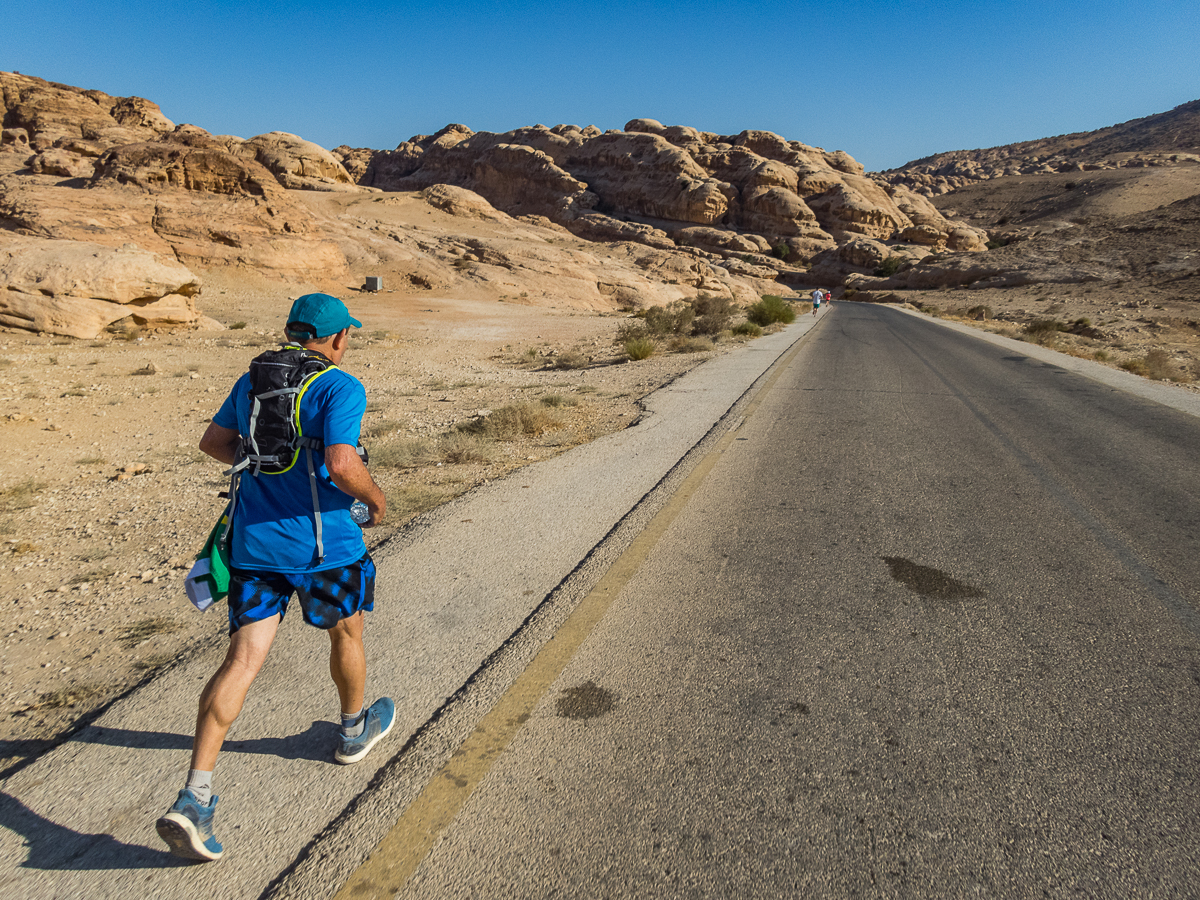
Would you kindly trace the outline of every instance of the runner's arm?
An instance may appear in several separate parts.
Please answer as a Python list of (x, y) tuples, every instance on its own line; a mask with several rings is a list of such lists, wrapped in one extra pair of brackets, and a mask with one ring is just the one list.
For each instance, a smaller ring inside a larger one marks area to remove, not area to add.
[(331, 478), (339, 489), (361, 501), (367, 505), (370, 515), (369, 528), (381, 523), (386, 513), (386, 499), (353, 447), (347, 444), (330, 444), (325, 446), (324, 461)]
[(237, 460), (237, 454), (240, 443), (240, 433), (236, 430), (223, 427), (214, 423), (210, 423), (200, 441), (199, 448), (204, 453), (221, 462), (232, 466)]

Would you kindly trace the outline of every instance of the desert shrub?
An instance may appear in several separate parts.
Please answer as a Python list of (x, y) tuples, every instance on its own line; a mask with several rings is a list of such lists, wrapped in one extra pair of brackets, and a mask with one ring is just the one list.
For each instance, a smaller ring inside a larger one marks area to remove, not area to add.
[(396, 515), (402, 519), (412, 515), (416, 515), (434, 508), (449, 500), (459, 492), (449, 486), (406, 485), (388, 492), (388, 501), (389, 515)]
[(696, 311), (691, 304), (680, 301), (675, 301), (665, 306), (652, 306), (647, 309), (644, 316), (645, 328), (649, 334), (657, 336), (664, 336), (672, 334), (686, 334), (691, 330), (692, 324), (696, 316)]
[(1137, 375), (1146, 376), (1148, 372), (1145, 359), (1141, 358), (1133, 358), (1120, 363), (1120, 368)]
[(784, 242), (780, 242), (773, 247), (772, 251), (775, 256), (782, 261), (787, 261), (791, 253), (791, 249), (788, 244)]
[(672, 352), (683, 353), (690, 353), (711, 351), (714, 346), (713, 341), (709, 338), (705, 336), (694, 336), (690, 337), (678, 336), (671, 340), (669, 348)]
[(642, 321), (623, 322), (617, 329), (614, 339), (614, 344), (620, 346), (629, 341), (651, 337), (650, 331)]
[(403, 423), (395, 419), (386, 419), (373, 423), (363, 429), (363, 434), (368, 437), (373, 438), (380, 438), (394, 433), (398, 431), (403, 427)]
[(967, 310), (966, 315), (968, 318), (979, 321), (990, 319), (993, 317), (993, 311), (988, 305), (977, 305)]
[(1029, 335), (1037, 335), (1041, 334), (1062, 332), (1067, 330), (1067, 326), (1063, 323), (1053, 319), (1034, 319), (1025, 326), (1025, 333)]
[(119, 643), (127, 650), (133, 649), (156, 634), (170, 633), (178, 630), (182, 627), (181, 624), (172, 619), (164, 617), (153, 617), (140, 620), (129, 626), (118, 638)]
[(734, 306), (731, 300), (726, 297), (701, 293), (691, 303), (695, 317), (692, 326), (692, 333), (696, 335), (710, 335), (719, 334), (727, 328), (734, 311)]
[(415, 468), (436, 462), (437, 452), (429, 440), (420, 437), (383, 443), (370, 449), (371, 464), (389, 468)]
[(1093, 325), (1089, 317), (1081, 317), (1072, 322), (1072, 330), (1078, 329), (1082, 330), (1083, 329), (1089, 328)]
[(484, 436), (499, 440), (511, 439), (523, 435), (531, 435), (536, 436), (559, 426), (561, 422), (545, 407), (540, 404), (522, 403), (502, 407), (493, 411), (487, 415), (459, 424), (456, 428), (459, 432)]
[(893, 255), (888, 257), (875, 269), (873, 274), (878, 277), (889, 277), (897, 273), (907, 261), (903, 256)]
[(36, 495), (47, 489), (49, 484), (32, 479), (27, 479), (0, 491), (0, 507), (8, 511), (27, 509), (36, 505)]
[(541, 397), (539, 402), (546, 406), (552, 407), (573, 406), (577, 406), (580, 402), (578, 398), (574, 397), (568, 397), (558, 394), (552, 394)]
[(1169, 355), (1166, 351), (1160, 348), (1156, 348), (1149, 351), (1145, 356), (1146, 373), (1152, 380), (1163, 380), (1169, 378), (1174, 374)]
[(763, 332), (762, 327), (750, 321), (740, 323), (731, 330), (733, 334), (739, 336), (745, 336), (755, 338), (761, 336)]
[(473, 462), (486, 462), (490, 459), (489, 444), (486, 439), (480, 436), (456, 431), (445, 436), (440, 443), (439, 454), (443, 462), (454, 464), (461, 464)]
[(791, 305), (781, 297), (776, 295), (764, 295), (760, 302), (750, 307), (747, 312), (747, 317), (750, 322), (763, 327), (777, 323), (790, 323), (794, 321), (796, 314)]
[(1110, 358), (1110, 354), (1103, 350), (1098, 350), (1093, 354), (1093, 358), (1098, 361), (1106, 361)]
[(626, 354), (632, 360), (643, 360), (653, 356), (656, 350), (656, 343), (646, 335), (641, 337), (633, 337), (625, 341), (623, 346)]
[(247, 328), (247, 322), (243, 321), (239, 321), (227, 326), (232, 330), (241, 330)]
[(570, 370), (586, 368), (590, 365), (591, 359), (579, 349), (572, 348), (555, 354), (548, 362), (548, 368), (560, 370)]

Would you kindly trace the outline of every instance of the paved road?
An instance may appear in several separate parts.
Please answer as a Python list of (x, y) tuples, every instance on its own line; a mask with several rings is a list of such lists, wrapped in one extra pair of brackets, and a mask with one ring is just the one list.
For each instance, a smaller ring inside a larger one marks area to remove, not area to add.
[[(399, 826), (347, 886), (344, 896), (382, 896), (398, 860), (419, 842), (404, 897), (1197, 897), (1200, 886), (1200, 419), (1076, 375), (1044, 352), (1003, 341), (988, 343), (890, 309), (838, 303), (647, 532), (651, 538), (586, 621), (554, 638), (577, 648), (542, 685), (513, 686), (532, 712), (508, 730), (506, 748), (463, 752), (464, 766), (432, 780), (422, 823)], [(459, 809), (445, 795), (460, 783), (475, 788)]]

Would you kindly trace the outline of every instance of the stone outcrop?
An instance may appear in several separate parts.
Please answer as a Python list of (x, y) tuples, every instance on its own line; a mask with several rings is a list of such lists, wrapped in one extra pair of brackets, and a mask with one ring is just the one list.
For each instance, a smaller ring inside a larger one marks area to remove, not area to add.
[(99, 91), (81, 89), (15, 73), (0, 72), (0, 115), (5, 129), (23, 129), (27, 134), (31, 148), (36, 151), (49, 149), (58, 143), (80, 138), (107, 146), (150, 140), (174, 130), (175, 124), (164, 116), (158, 106), (151, 101), (135, 97), (113, 97)]
[[(9, 73), (0, 73), (0, 95), (5, 136), (0, 157), (19, 160), (6, 165), (0, 178), (0, 218), (8, 231), (60, 241), (85, 241), (113, 248), (130, 243), (158, 256), (173, 257), (190, 266), (244, 265), (276, 278), (302, 280), (338, 278), (347, 273), (346, 260), (335, 242), (322, 235), (312, 214), (290, 196), (284, 185), (359, 191), (333, 155), (296, 137), (277, 132), (247, 141), (235, 137), (213, 136), (193, 125), (174, 126), (153, 103), (137, 98), (118, 98)], [(175, 318), (191, 321), (195, 310), (184, 310)], [(125, 256), (127, 266), (151, 258)]]
[[(439, 183), (461, 187), (481, 195), (496, 208), (515, 216), (542, 216), (589, 240), (634, 241), (665, 249), (676, 240), (719, 253), (770, 253), (777, 247), (786, 248), (786, 263), (799, 266), (838, 244), (864, 236), (883, 241), (906, 240), (936, 249), (983, 250), (985, 235), (951, 221), (907, 189), (891, 188), (865, 176), (861, 165), (843, 151), (830, 152), (760, 130), (724, 136), (684, 126), (665, 126), (652, 119), (633, 119), (620, 131), (602, 132), (593, 126), (534, 126), (505, 133), (474, 132), (462, 125), (451, 125), (431, 136), (417, 135), (391, 151), (372, 152), (342, 147), (335, 152), (362, 185), (389, 191), (422, 190)], [(726, 235), (690, 231), (700, 226)]]
[(149, 328), (193, 326), (201, 319), (193, 300), (201, 281), (182, 264), (128, 244), (116, 249), (89, 242), (0, 235), (0, 325), (81, 338), (94, 338), (109, 324), (130, 317), (138, 326)]
[(449, 185), (435, 185), (422, 191), (423, 198), (432, 206), (454, 216), (498, 221), (509, 219), (507, 215), (498, 211), (480, 195), (465, 189)]
[(263, 165), (286, 189), (332, 190), (355, 190), (354, 182), (340, 161), (331, 153), (318, 145), (286, 132), (272, 132), (249, 139), (233, 150), (238, 154), (250, 156)]

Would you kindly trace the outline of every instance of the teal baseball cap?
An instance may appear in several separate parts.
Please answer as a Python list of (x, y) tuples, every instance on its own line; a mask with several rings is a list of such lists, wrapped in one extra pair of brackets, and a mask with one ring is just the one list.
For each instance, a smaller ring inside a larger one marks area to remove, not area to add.
[(350, 315), (346, 306), (340, 299), (324, 293), (305, 294), (295, 300), (288, 315), (286, 330), (290, 333), (308, 333), (314, 338), (321, 338), (333, 335), (349, 327), (362, 328), (362, 323)]

